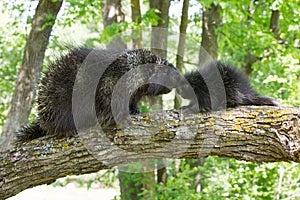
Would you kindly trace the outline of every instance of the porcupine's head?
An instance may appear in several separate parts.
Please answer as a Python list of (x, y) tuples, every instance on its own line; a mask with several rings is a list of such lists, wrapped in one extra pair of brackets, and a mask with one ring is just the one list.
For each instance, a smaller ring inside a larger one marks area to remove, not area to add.
[(170, 63), (167, 60), (160, 57), (148, 50), (138, 49), (128, 51), (122, 55), (111, 64), (109, 68), (113, 70), (109, 70), (114, 73), (113, 77), (116, 77), (118, 84), (114, 85), (114, 89), (115, 91), (119, 89), (124, 91), (128, 91), (131, 99), (129, 104), (137, 104), (141, 97), (146, 96), (155, 96), (168, 93), (174, 88), (175, 88), (177, 83), (181, 76), (176, 68)]

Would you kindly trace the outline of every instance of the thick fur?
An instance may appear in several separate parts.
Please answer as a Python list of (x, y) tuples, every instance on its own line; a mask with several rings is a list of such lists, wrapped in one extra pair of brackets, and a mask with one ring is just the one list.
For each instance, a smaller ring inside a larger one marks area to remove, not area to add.
[[(262, 96), (255, 92), (251, 87), (248, 80), (242, 72), (225, 64), (218, 61), (219, 62), (210, 62), (198, 70), (184, 75), (185, 81), (176, 91), (184, 98), (191, 100), (190, 104), (182, 108), (194, 112), (207, 112), (213, 110), (218, 110), (226, 108), (232, 108), (243, 105), (261, 105), (278, 106), (278, 103), (273, 99), (269, 97)], [(212, 109), (212, 101), (219, 104)], [(194, 93), (190, 92), (192, 88)], [(211, 88), (209, 90), (208, 84)]]
[[(71, 49), (71, 51), (50, 65), (48, 71), (42, 79), (39, 87), (38, 100), (38, 118), (32, 123), (25, 127), (17, 133), (17, 140), (22, 141), (31, 140), (42, 136), (50, 134), (62, 137), (73, 135), (77, 133), (73, 118), (72, 107), (72, 98), (73, 88), (78, 70), (85, 61), (88, 55), (92, 55), (96, 64), (99, 60), (96, 58), (104, 58), (110, 63), (102, 75), (97, 86), (95, 97), (95, 109), (98, 120), (102, 127), (113, 127), (115, 124), (111, 109), (111, 100), (114, 88), (119, 79), (125, 74), (131, 70), (139, 68), (140, 65), (147, 64), (155, 66), (154, 69), (161, 67), (169, 68), (165, 71), (172, 70), (179, 75), (176, 68), (166, 60), (159, 57), (147, 50), (95, 50), (84, 48)], [(134, 114), (139, 112), (137, 105), (141, 98), (147, 95), (154, 96), (170, 92), (170, 89), (159, 84), (150, 83), (142, 86), (131, 93), (129, 105), (129, 113)], [(150, 78), (141, 71), (128, 79), (133, 84), (139, 79), (143, 79)], [(85, 105), (82, 105), (82, 114), (88, 116), (90, 111), (85, 109)], [(87, 116), (87, 124), (82, 125), (87, 127), (95, 123), (89, 121)], [(97, 65), (98, 69), (103, 68), (101, 61)], [(128, 87), (133, 86), (128, 84)]]

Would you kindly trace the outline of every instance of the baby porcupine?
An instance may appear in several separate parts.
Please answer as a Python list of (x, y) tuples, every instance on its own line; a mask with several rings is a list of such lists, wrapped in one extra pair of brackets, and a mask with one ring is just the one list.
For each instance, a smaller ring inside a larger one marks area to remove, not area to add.
[[(176, 68), (166, 60), (157, 56), (148, 50), (136, 49), (138, 50), (98, 50), (83, 48), (75, 48), (50, 65), (48, 71), (42, 79), (39, 87), (37, 107), (38, 105), (38, 118), (29, 125), (17, 132), (17, 141), (26, 141), (41, 137), (49, 134), (61, 137), (69, 136), (77, 134), (72, 111), (72, 97), (74, 84), (81, 83), (83, 88), (75, 88), (75, 92), (81, 89), (89, 89), (89, 79), (95, 79), (95, 74), (103, 75), (96, 78), (97, 83), (95, 88), (94, 99), (95, 105), (91, 106), (85, 105), (86, 100), (93, 91), (89, 91), (85, 94), (86, 90), (82, 90), (80, 94), (80, 98), (76, 100), (79, 105), (80, 110), (76, 110), (86, 118), (85, 124), (80, 124), (81, 127), (88, 127), (96, 123), (89, 120), (90, 112), (94, 111), (102, 128), (111, 127), (116, 125), (112, 112), (111, 105), (112, 97), (114, 88), (119, 80), (123, 76), (128, 73), (129, 77), (123, 81), (124, 85), (124, 90), (128, 90), (129, 98), (129, 111), (131, 115), (139, 112), (137, 105), (141, 98), (147, 95), (154, 96), (170, 92), (171, 87), (163, 86), (164, 81), (169, 81), (168, 73), (175, 73), (174, 80), (177, 75), (180, 76)], [(80, 70), (83, 71), (81, 77), (77, 75)], [(116, 95), (119, 100), (126, 97)], [(85, 70), (90, 70), (90, 74), (85, 74)], [(157, 79), (162, 84), (156, 84)], [(135, 90), (127, 87), (136, 87)], [(84, 68), (85, 64), (89, 67)], [(168, 78), (168, 80), (160, 80)], [(143, 85), (135, 85), (143, 83)]]
[(183, 98), (191, 100), (190, 105), (181, 108), (193, 112), (207, 112), (213, 110), (218, 110), (226, 108), (232, 108), (243, 105), (261, 105), (278, 106), (279, 104), (272, 98), (260, 95), (253, 90), (250, 85), (249, 82), (242, 72), (219, 61), (214, 62), (210, 61), (199, 69), (199, 71), (195, 71), (185, 74), (184, 78), (177, 91)]

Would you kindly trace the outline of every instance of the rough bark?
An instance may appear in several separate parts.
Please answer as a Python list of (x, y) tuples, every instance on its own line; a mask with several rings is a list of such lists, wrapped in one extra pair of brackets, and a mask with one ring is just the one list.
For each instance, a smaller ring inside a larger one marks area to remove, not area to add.
[[(189, 0), (184, 0), (183, 3), (182, 13), (181, 17), (180, 30), (179, 40), (176, 58), (176, 66), (178, 70), (182, 73), (183, 63), (184, 53), (186, 38), (186, 32), (188, 24), (188, 16)], [(180, 99), (176, 94), (175, 98), (174, 107), (175, 109), (179, 109), (181, 105)]]
[(222, 17), (220, 13), (221, 9), (221, 5), (215, 5), (213, 2), (209, 8), (203, 7), (202, 28), (202, 34), (201, 47), (199, 55), (199, 64), (204, 63), (205, 63), (207, 59), (217, 59), (218, 55), (218, 40), (216, 32), (216, 29), (220, 26), (222, 21)]
[(42, 68), (45, 51), (48, 44), (49, 39), (57, 14), (62, 6), (62, 0), (55, 1), (44, 0), (40, 0), (37, 7), (32, 23), (32, 27), (27, 40), (24, 52), (21, 69), (20, 69), (17, 80), (16, 85), (12, 99), (6, 121), (3, 127), (2, 140), (0, 147), (3, 150), (10, 147), (9, 141), (13, 139), (15, 132), (23, 125), (27, 123), (35, 95), (35, 86), (39, 79)]
[(151, 113), (145, 116), (132, 116), (132, 125), (125, 129), (120, 130), (108, 140), (106, 136), (101, 135), (86, 142), (85, 138), (58, 139), (54, 137), (45, 137), (21, 144), (16, 144), (13, 149), (8, 150), (0, 155), (0, 197), (8, 198), (28, 188), (43, 184), (50, 184), (58, 178), (68, 175), (84, 174), (93, 172), (130, 162), (148, 159), (179, 158), (193, 158), (198, 159), (202, 157), (213, 156), (227, 157), (259, 163), (266, 162), (292, 161), (300, 163), (300, 110), (291, 108), (267, 107), (247, 106), (203, 115), (199, 114), (194, 115), (190, 114), (183, 115), (175, 111), (169, 111), (158, 113)]
[[(140, 24), (141, 22), (141, 18), (140, 1), (138, 0), (131, 0), (131, 7), (132, 21), (137, 23)], [(134, 34), (133, 43), (133, 48), (136, 49), (143, 48), (142, 41), (142, 30), (133, 30), (133, 36)]]
[[(121, 5), (121, 0), (106, 0), (101, 4), (102, 8), (102, 15), (104, 27), (105, 28), (108, 26), (112, 25), (114, 23), (119, 23), (124, 22), (125, 16), (126, 15), (122, 12)], [(122, 41), (121, 37), (117, 35), (117, 36), (114, 37), (107, 46), (107, 48), (112, 49), (119, 49), (126, 48), (126, 44)]]

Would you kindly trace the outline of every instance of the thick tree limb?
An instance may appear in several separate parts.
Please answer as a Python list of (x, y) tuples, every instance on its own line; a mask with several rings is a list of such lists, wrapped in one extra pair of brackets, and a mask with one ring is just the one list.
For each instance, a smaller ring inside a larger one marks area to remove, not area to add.
[(79, 138), (59, 139), (52, 136), (45, 137), (22, 144), (16, 144), (14, 148), (2, 154), (0, 162), (0, 198), (7, 198), (16, 194), (27, 188), (43, 184), (50, 184), (58, 178), (68, 175), (91, 173), (129, 162), (147, 159), (160, 158), (199, 158), (213, 155), (227, 157), (259, 163), (264, 162), (292, 161), (300, 163), (300, 109), (248, 106), (230, 110), (214, 112), (206, 115), (193, 115), (189, 114), (183, 115), (175, 111), (164, 112), (132, 117), (132, 126), (119, 130), (115, 130), (115, 134), (108, 137), (102, 134), (98, 135), (93, 131), (84, 134), (91, 137), (87, 139), (83, 137)]

